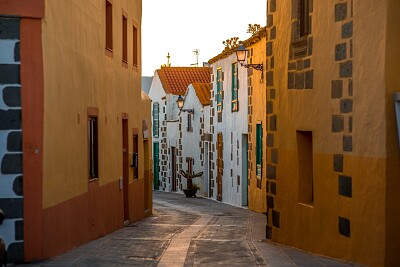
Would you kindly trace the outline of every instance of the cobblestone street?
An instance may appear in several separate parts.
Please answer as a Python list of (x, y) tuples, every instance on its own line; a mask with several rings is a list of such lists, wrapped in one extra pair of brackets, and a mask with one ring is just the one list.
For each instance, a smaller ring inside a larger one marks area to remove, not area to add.
[(144, 220), (131, 225), (41, 264), (27, 264), (21, 266), (272, 266), (282, 267), (289, 266), (356, 266), (305, 253), (288, 247), (275, 245), (262, 240), (265, 235), (265, 215), (252, 212), (248, 210), (227, 205), (211, 200), (199, 197), (195, 198), (186, 198), (181, 194), (158, 192), (154, 192), (154, 215)]

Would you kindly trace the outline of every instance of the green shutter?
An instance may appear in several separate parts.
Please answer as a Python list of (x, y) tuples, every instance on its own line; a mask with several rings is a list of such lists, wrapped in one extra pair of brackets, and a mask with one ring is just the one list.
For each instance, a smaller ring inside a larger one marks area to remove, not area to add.
[(232, 93), (232, 97), (231, 102), (232, 100), (231, 109), (233, 111), (238, 111), (238, 67), (237, 63), (233, 63), (232, 66), (232, 88), (231, 86)]
[(153, 137), (158, 137), (159, 135), (159, 104), (160, 103), (156, 102), (154, 103), (153, 104)]
[(222, 112), (222, 99), (223, 101), (222, 92), (223, 88), (222, 87), (222, 82), (223, 76), (222, 69), (220, 68), (218, 69), (217, 70), (217, 110), (218, 112)]

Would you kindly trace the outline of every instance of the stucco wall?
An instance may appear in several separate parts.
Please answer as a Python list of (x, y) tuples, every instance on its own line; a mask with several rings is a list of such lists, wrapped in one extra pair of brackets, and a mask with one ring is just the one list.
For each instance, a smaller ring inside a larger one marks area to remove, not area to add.
[[(386, 41), (398, 41), (398, 36), (388, 38), (387, 23), (394, 23), (387, 18), (387, 1), (312, 1), (310, 15), (312, 19), (311, 33), (307, 37), (306, 55), (302, 58), (293, 57), (291, 43), (293, 16), (292, 1), (273, 1), (269, 3), (268, 32), (276, 30), (276, 39), (271, 40), (274, 60), (274, 73), (273, 82), (276, 89), (276, 99), (273, 105), (279, 124), (274, 139), (279, 149), (279, 159), (276, 171), (276, 195), (274, 203), (275, 214), (269, 214), (269, 223), (272, 234), (272, 240), (323, 255), (362, 263), (372, 266), (385, 266), (387, 235), (398, 236), (398, 231), (388, 232), (386, 220), (391, 217), (393, 223), (399, 220), (387, 214), (387, 183), (390, 179), (388, 175), (387, 140), (388, 129), (393, 132), (393, 112), (388, 122), (386, 113), (389, 97), (385, 90), (391, 82), (391, 90), (396, 90), (399, 81), (393, 76), (385, 82), (388, 66), (398, 70), (394, 62), (388, 65), (384, 60), (398, 53), (398, 48), (387, 46)], [(299, 203), (300, 173), (298, 142), (296, 131), (312, 131), (313, 199), (312, 203)], [(393, 164), (393, 173), (398, 173), (398, 165)], [(393, 187), (398, 189), (398, 182), (392, 182)], [(391, 158), (397, 159), (398, 154)]]
[(400, 28), (400, 18), (395, 10), (400, 10), (400, 2), (395, 0), (387, 1), (387, 30), (385, 55), (385, 77), (386, 93), (387, 139), (386, 145), (387, 153), (387, 166), (386, 173), (387, 177), (386, 200), (386, 260), (386, 266), (396, 266), (400, 260), (400, 256), (398, 252), (400, 245), (400, 233), (399, 229), (400, 221), (400, 193), (399, 195), (400, 187), (400, 147), (397, 140), (397, 131), (400, 131), (400, 128), (395, 125), (395, 116), (392, 97), (394, 93), (400, 93), (400, 67), (398, 59), (400, 58), (400, 33), (398, 29)]
[[(160, 182), (162, 182), (162, 170), (161, 165), (162, 161), (161, 152), (162, 147), (161, 140), (165, 143), (162, 136), (162, 128), (164, 124), (164, 115), (163, 111), (165, 108), (165, 102), (162, 98), (166, 96), (164, 91), (159, 77), (157, 71), (155, 71), (154, 74), (151, 86), (149, 93), (149, 96), (152, 102), (151, 112), (151, 119), (152, 117), (151, 124), (152, 124), (151, 131), (152, 139), (153, 137), (152, 147), (153, 163), (154, 161), (154, 143), (159, 143), (159, 163), (158, 161), (159, 166), (158, 175)], [(159, 103), (159, 135), (154, 137), (153, 132), (153, 109), (154, 103)], [(152, 167), (153, 175), (155, 172), (154, 163)], [(153, 188), (155, 188), (154, 185), (154, 180), (153, 183)], [(156, 186), (158, 190), (158, 185), (156, 185)]]
[[(265, 46), (266, 48), (266, 38), (264, 37), (254, 43), (247, 46), (249, 53), (247, 61), (256, 64), (263, 64), (263, 70), (261, 71), (249, 68), (248, 75), (248, 97), (250, 101), (249, 104), (248, 125), (251, 130), (248, 135), (249, 159), (248, 158), (249, 166), (249, 201), (248, 205), (249, 209), (258, 212), (266, 212), (266, 182), (267, 178), (266, 173), (267, 167), (266, 162), (268, 162), (267, 155), (267, 142), (266, 138), (269, 127), (266, 113), (267, 109), (267, 92), (266, 88), (267, 80), (266, 74), (270, 63), (266, 61)], [(261, 180), (260, 182), (256, 175), (256, 124), (261, 124), (263, 130), (262, 135), (262, 171)]]
[[(122, 227), (125, 219), (131, 222), (144, 218), (146, 206), (145, 198), (149, 198), (151, 188), (145, 185), (144, 150), (144, 141), (142, 131), (142, 119), (150, 119), (150, 108), (141, 102), (141, 0), (113, 0), (113, 52), (105, 49), (105, 1), (46, 1), (45, 16), (42, 22), (43, 62), (44, 70), (43, 195), (42, 203), (41, 226), (45, 230), (35, 242), (44, 247), (27, 260), (47, 258)], [(99, 178), (89, 182), (88, 167), (87, 118), (93, 108), (98, 109), (99, 169)], [(133, 135), (138, 134), (138, 179), (133, 179), (133, 168), (128, 168), (128, 183), (121, 189), (120, 182), (123, 176), (123, 156), (122, 140), (123, 118), (127, 121), (128, 152), (131, 156), (133, 149)], [(127, 63), (122, 62), (122, 14), (127, 15), (128, 27), (127, 33), (128, 47)], [(133, 65), (133, 24), (138, 30), (138, 66)], [(124, 207), (124, 189), (127, 193), (127, 203)], [(69, 235), (60, 234), (60, 229)], [(144, 193), (145, 187), (150, 191)], [(28, 227), (29, 232), (35, 232)], [(127, 215), (123, 216), (126, 209)]]
[[(140, 88), (141, 71), (132, 64), (132, 23), (141, 23), (141, 1), (113, 1), (113, 53), (107, 53), (105, 47), (105, 5), (102, 0), (95, 3), (83, 1), (46, 1), (46, 11), (43, 23), (43, 40), (45, 91), (44, 98), (45, 105), (44, 126), (44, 184), (43, 207), (46, 208), (86, 192), (88, 188), (87, 169), (87, 153), (81, 153), (87, 146), (87, 107), (97, 107), (99, 111), (99, 184), (104, 185), (119, 179), (122, 174), (121, 156), (122, 152), (122, 131), (121, 118), (123, 112), (128, 114), (130, 136), (133, 128), (141, 129), (141, 117), (144, 111), (140, 109), (141, 92)], [(121, 23), (122, 9), (128, 13), (128, 63), (126, 69), (122, 63), (122, 27)], [(139, 134), (139, 153), (143, 156), (142, 138)], [(139, 167), (139, 177), (143, 177), (144, 169)], [(140, 26), (139, 28), (138, 51), (140, 56)], [(131, 137), (129, 138), (130, 152), (132, 149)], [(139, 55), (139, 67), (142, 62)], [(142, 157), (139, 164), (143, 164)]]
[[(186, 93), (183, 109), (194, 109), (194, 114), (191, 114), (191, 119), (192, 131), (188, 132), (187, 130), (188, 122), (188, 112), (180, 112), (182, 138), (181, 142), (182, 146), (181, 154), (182, 160), (182, 170), (186, 172), (188, 171), (188, 165), (185, 158), (189, 157), (194, 160), (192, 167), (193, 174), (196, 174), (200, 172), (204, 172), (202, 156), (201, 149), (201, 121), (204, 117), (203, 111), (203, 107), (199, 101), (192, 85), (189, 85), (188, 89)], [(204, 187), (204, 175), (201, 177), (193, 178), (192, 182), (200, 187), (197, 194), (200, 195), (204, 195), (205, 188)], [(186, 178), (182, 177), (181, 179), (182, 183), (182, 188), (185, 189), (187, 184)]]
[[(223, 163), (222, 192), (222, 202), (238, 206), (242, 206), (242, 152), (242, 135), (247, 133), (247, 107), (248, 103), (247, 84), (247, 69), (240, 66), (238, 68), (239, 90), (238, 88), (239, 111), (235, 112), (231, 112), (232, 90), (232, 63), (236, 62), (236, 54), (233, 53), (211, 64), (213, 77), (213, 92), (211, 96), (213, 103), (213, 144), (213, 160), (215, 164), (214, 173), (213, 173), (215, 182), (214, 191), (214, 198), (217, 198), (217, 184), (216, 182), (217, 168), (216, 164), (217, 160), (217, 137), (218, 133), (222, 133), (223, 139)], [(216, 96), (217, 92), (216, 75), (218, 68), (222, 68), (223, 76), (223, 99), (222, 122), (218, 122), (218, 117)]]

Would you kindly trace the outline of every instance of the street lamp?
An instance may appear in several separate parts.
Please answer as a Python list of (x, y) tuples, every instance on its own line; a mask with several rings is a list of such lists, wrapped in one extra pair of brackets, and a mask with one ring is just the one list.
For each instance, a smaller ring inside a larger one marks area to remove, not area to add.
[(179, 107), (180, 111), (184, 112), (188, 112), (189, 113), (194, 114), (194, 109), (182, 109), (184, 104), (184, 100), (182, 96), (180, 95), (179, 94), (177, 101), (178, 109)]
[(252, 67), (253, 68), (260, 71), (263, 71), (263, 64), (246, 64), (245, 62), (247, 55), (248, 50), (246, 48), (243, 44), (240, 44), (238, 48), (235, 50), (237, 58), (237, 60), (241, 65), (242, 66), (246, 68)]

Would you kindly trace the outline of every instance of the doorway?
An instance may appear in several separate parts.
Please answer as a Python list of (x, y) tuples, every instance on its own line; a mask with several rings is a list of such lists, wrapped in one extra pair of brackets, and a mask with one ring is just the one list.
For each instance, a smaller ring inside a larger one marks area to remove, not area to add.
[(248, 206), (248, 135), (243, 133), (242, 138), (242, 202), (242, 206)]
[(122, 178), (123, 182), (123, 195), (124, 217), (124, 222), (129, 222), (129, 155), (128, 126), (128, 120), (126, 119), (122, 119), (122, 146), (123, 156), (122, 154), (123, 160), (122, 159), (123, 164), (122, 168), (123, 170), (123, 174)]
[(217, 138), (217, 183), (217, 199), (218, 201), (222, 201), (222, 187), (223, 167), (223, 138), (222, 133), (218, 133)]
[(171, 180), (172, 186), (172, 191), (175, 192), (177, 191), (176, 186), (176, 147), (171, 147), (171, 176), (172, 182)]
[(144, 185), (145, 190), (144, 195), (145, 211), (146, 215), (149, 211), (150, 213), (151, 203), (151, 194), (150, 196), (151, 188), (151, 179), (150, 175), (151, 171), (150, 172), (151, 167), (149, 165), (150, 158), (149, 151), (149, 143), (147, 139), (143, 141), (144, 156), (144, 160), (145, 180), (145, 187)]
[(154, 143), (153, 144), (153, 184), (154, 190), (159, 190), (159, 144), (160, 143), (156, 142)]
[(212, 197), (211, 194), (211, 186), (210, 167), (209, 147), (209, 142), (204, 142), (205, 146), (204, 144), (204, 196)]

